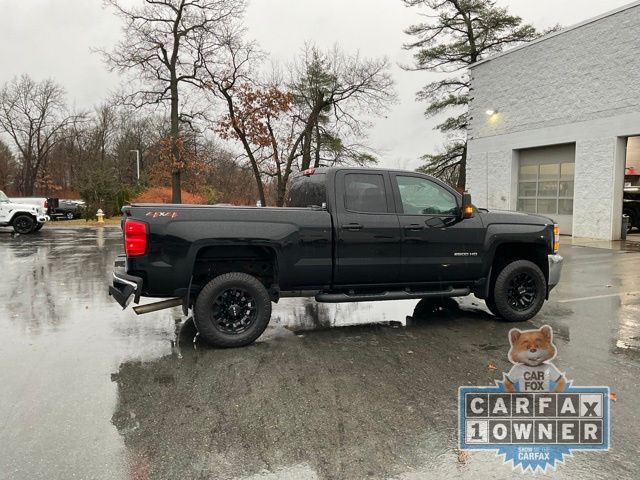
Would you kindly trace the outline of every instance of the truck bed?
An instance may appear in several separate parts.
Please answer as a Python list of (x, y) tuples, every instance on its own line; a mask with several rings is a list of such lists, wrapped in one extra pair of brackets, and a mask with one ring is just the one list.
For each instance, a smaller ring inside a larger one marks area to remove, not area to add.
[(332, 223), (330, 214), (325, 210), (317, 208), (281, 208), (237, 207), (201, 205), (183, 205), (133, 204), (122, 209), (126, 217), (147, 222), (149, 231), (149, 251), (147, 256), (128, 258), (128, 273), (135, 275), (137, 271), (144, 276), (144, 296), (165, 296), (169, 292), (179, 297), (192, 279), (194, 265), (199, 256), (229, 254), (240, 260), (258, 249), (272, 253), (277, 260), (277, 272), (280, 288), (285, 290), (292, 285), (318, 288), (331, 283), (333, 250)]

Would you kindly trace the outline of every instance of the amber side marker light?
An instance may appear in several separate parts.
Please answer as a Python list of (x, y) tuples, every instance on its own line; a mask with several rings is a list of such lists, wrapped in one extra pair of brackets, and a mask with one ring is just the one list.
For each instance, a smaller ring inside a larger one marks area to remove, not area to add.
[(554, 223), (554, 239), (553, 248), (555, 254), (559, 251), (560, 243), (560, 229), (558, 225)]
[(472, 217), (474, 212), (474, 208), (472, 202), (471, 195), (466, 191), (462, 193), (462, 203), (460, 213), (462, 219), (466, 219)]

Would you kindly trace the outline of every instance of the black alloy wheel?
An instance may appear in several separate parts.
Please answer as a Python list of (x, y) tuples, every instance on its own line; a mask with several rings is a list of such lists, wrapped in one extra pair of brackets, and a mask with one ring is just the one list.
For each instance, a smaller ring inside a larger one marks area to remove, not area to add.
[(216, 298), (213, 305), (213, 318), (219, 329), (223, 332), (236, 335), (245, 332), (255, 321), (257, 317), (257, 313), (256, 302), (252, 295), (247, 290), (240, 288), (231, 288), (221, 292)]
[(13, 221), (13, 227), (15, 232), (21, 234), (28, 234), (33, 232), (36, 226), (36, 222), (34, 218), (27, 214), (23, 214), (17, 216)]
[(537, 290), (534, 278), (527, 272), (522, 272), (510, 278), (507, 291), (507, 300), (509, 304), (514, 310), (521, 311), (525, 311), (531, 307), (537, 295)]

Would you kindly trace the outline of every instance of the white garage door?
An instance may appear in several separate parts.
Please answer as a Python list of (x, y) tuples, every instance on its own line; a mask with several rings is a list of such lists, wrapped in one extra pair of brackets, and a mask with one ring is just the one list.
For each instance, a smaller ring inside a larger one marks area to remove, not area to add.
[(517, 211), (542, 214), (552, 218), (559, 224), (562, 234), (572, 234), (575, 159), (575, 144), (562, 145), (529, 149), (519, 151), (518, 192)]

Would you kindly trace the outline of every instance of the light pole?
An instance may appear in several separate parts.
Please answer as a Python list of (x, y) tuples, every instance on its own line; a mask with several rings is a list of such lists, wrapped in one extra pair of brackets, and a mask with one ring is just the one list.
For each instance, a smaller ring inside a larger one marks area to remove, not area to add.
[(140, 176), (140, 150), (136, 150), (131, 150), (128, 152), (135, 152), (136, 154), (136, 167), (137, 177), (137, 181), (139, 184)]

